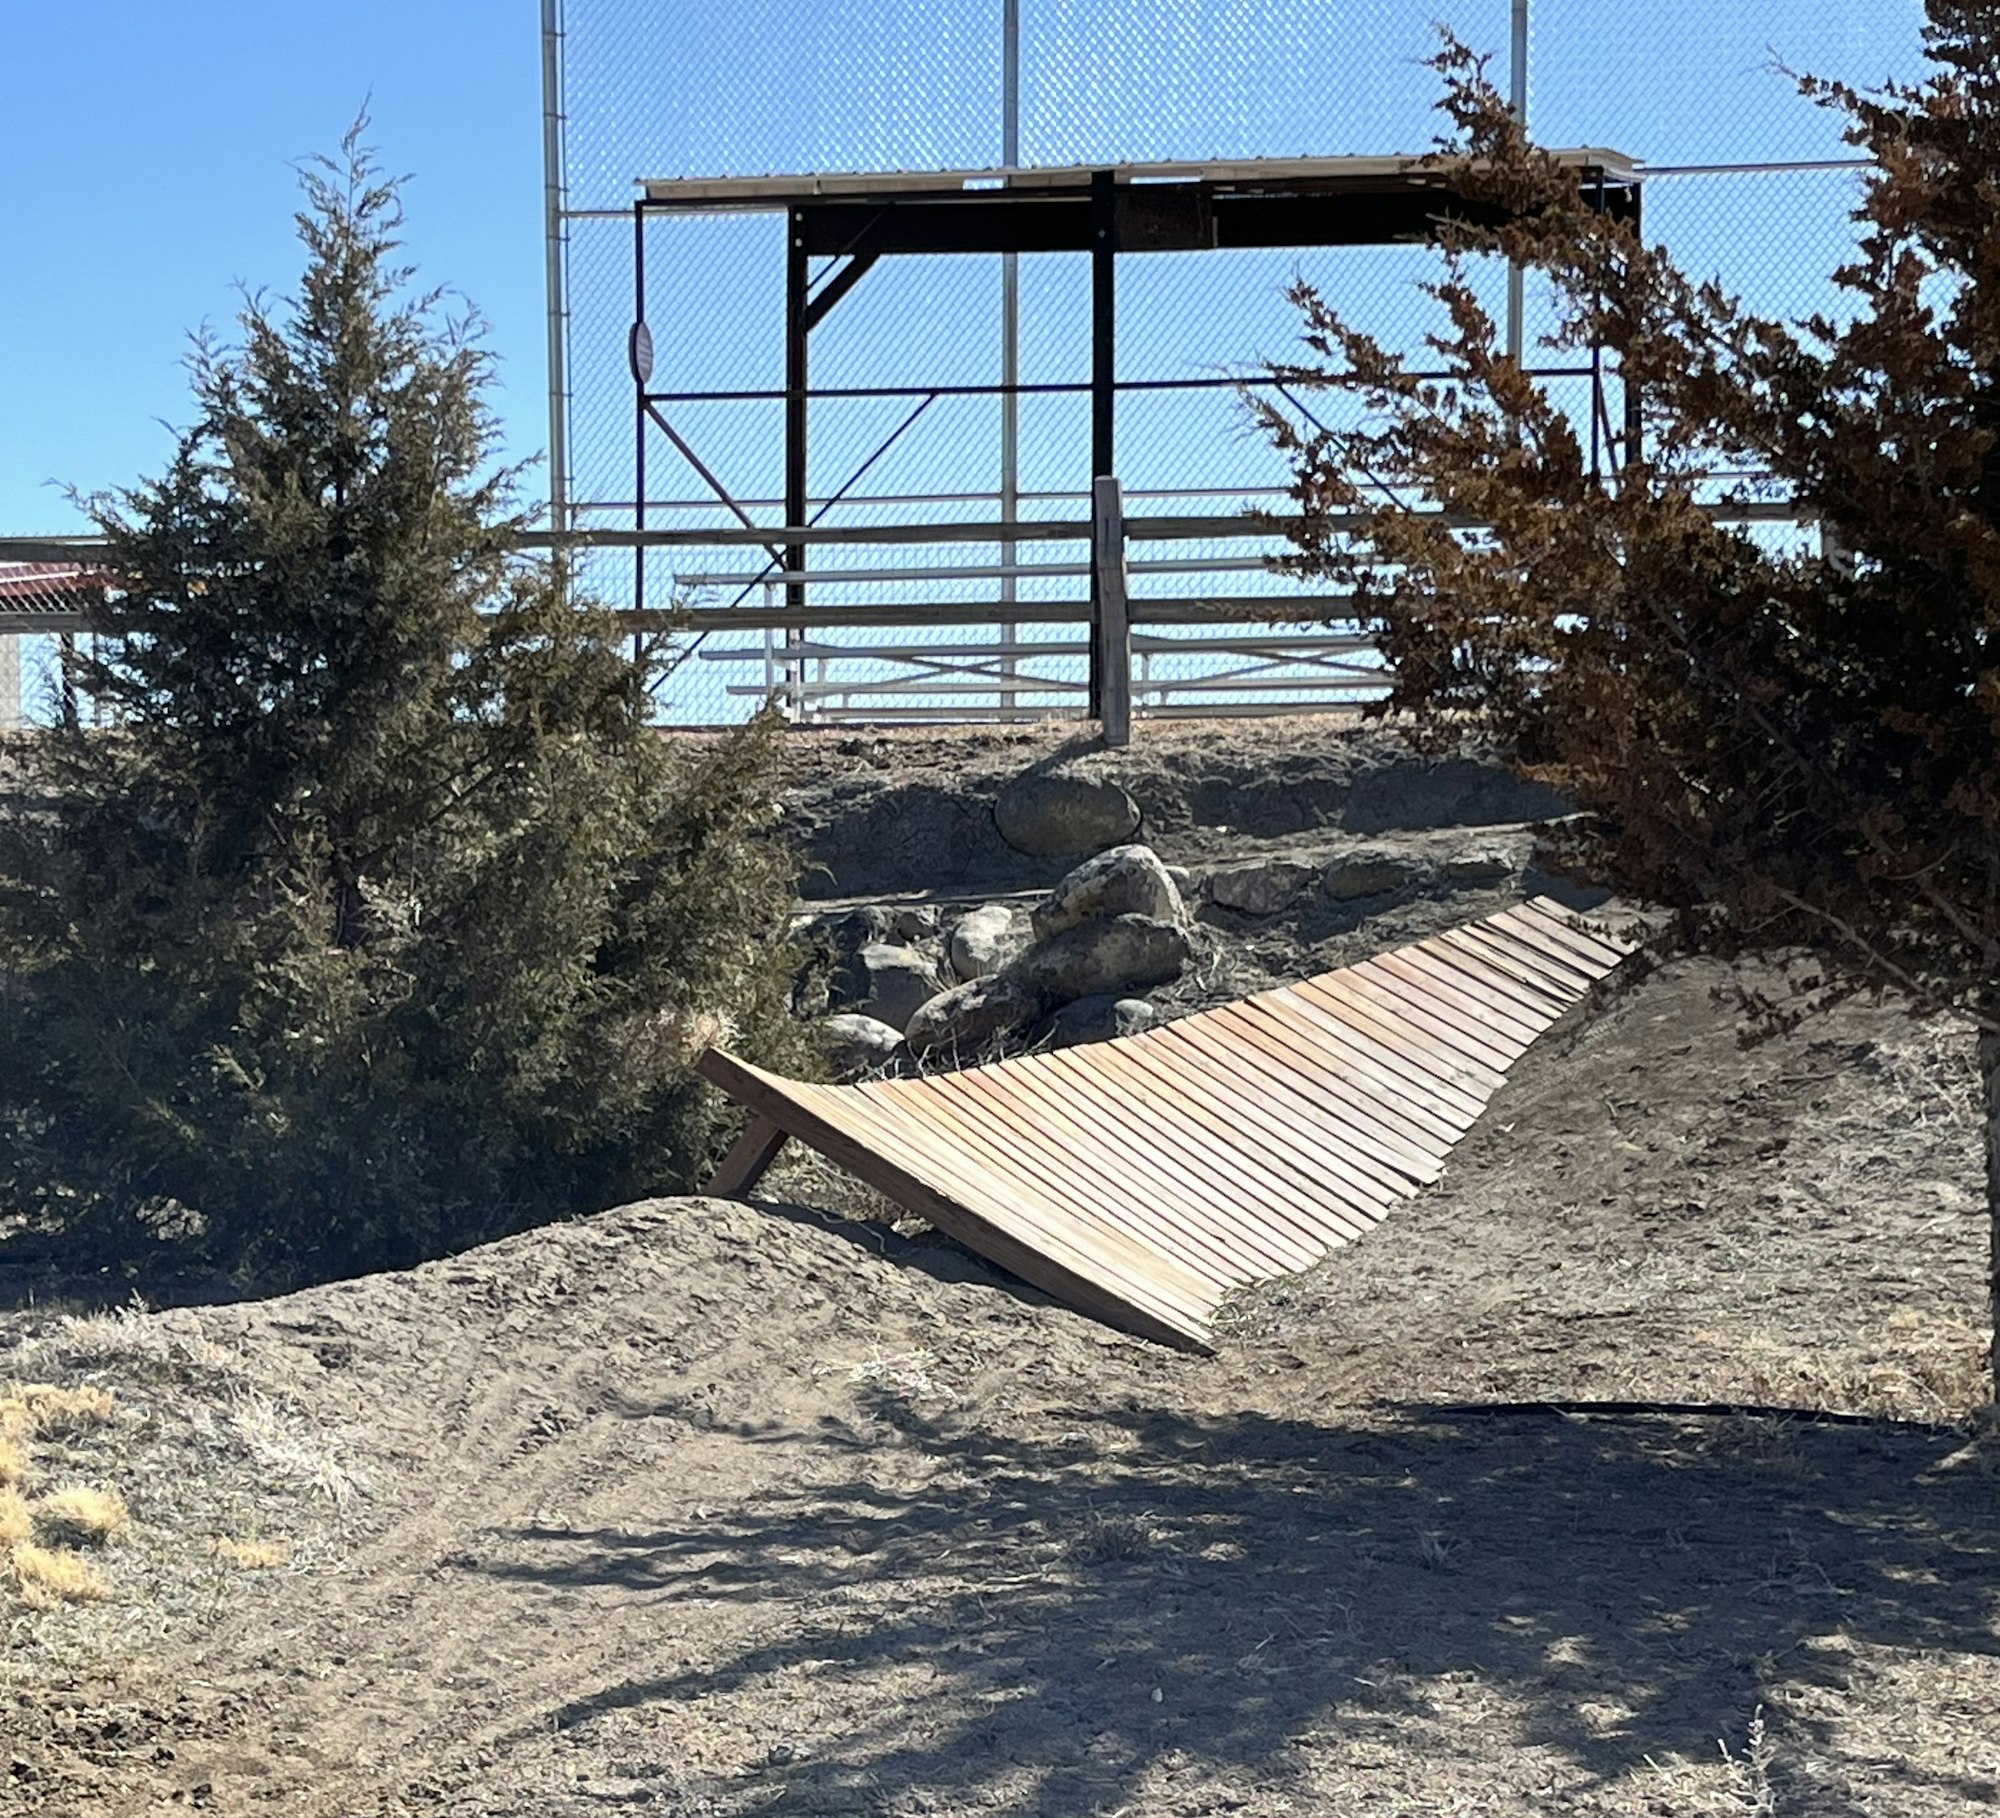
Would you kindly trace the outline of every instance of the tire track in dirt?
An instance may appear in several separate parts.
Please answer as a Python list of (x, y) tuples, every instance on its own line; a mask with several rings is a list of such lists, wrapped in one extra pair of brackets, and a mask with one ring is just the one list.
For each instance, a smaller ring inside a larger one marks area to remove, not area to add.
[[(978, 1379), (988, 1406), (1014, 1392), (1024, 1355), (1040, 1377), (1075, 1380), (1140, 1347), (995, 1285), (980, 1263), (940, 1249), (928, 1258), (885, 1233), (837, 1233), (720, 1201), (635, 1207), (412, 1273), (293, 1296), (282, 1337), (304, 1347), (361, 1338), (337, 1372), (290, 1371), (330, 1425), (365, 1438), (382, 1490), (374, 1527), (332, 1571), (288, 1585), (207, 1648), (197, 1671), (226, 1698), (262, 1697), (261, 1736), (190, 1748), (183, 1772), (219, 1805), (229, 1785), (308, 1813), (447, 1805), (519, 1755), (506, 1778), (543, 1778), (547, 1740), (648, 1671), (684, 1671), (723, 1649), (759, 1646), (760, 1615), (733, 1609), (720, 1629), (698, 1589), (702, 1523), (776, 1493), (789, 1505), (851, 1475), (858, 1449), (885, 1495), (906, 1495), (937, 1468), (865, 1406), (870, 1370), (934, 1370), (940, 1406)], [(228, 1338), (254, 1355), (272, 1340), (244, 1318)], [(651, 1563), (661, 1536), (676, 1558), (670, 1570)], [(707, 1564), (734, 1570), (726, 1543)]]

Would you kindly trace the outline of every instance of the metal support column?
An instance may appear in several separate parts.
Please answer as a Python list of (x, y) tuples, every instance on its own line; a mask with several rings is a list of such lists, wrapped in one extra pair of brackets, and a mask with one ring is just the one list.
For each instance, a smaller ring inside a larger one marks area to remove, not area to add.
[[(647, 427), (647, 387), (650, 376), (638, 356), (642, 345), (651, 343), (646, 325), (645, 240), (645, 208), (642, 200), (633, 204), (634, 242), (634, 311), (631, 335), (632, 367), (635, 389), (634, 528), (642, 532), (646, 526), (647, 466), (646, 459)], [(646, 552), (642, 539), (634, 548), (633, 606), (636, 612), (645, 609)]]
[[(1019, 516), (1019, 400), (1014, 388), (1019, 382), (1019, 319), (1020, 297), (1019, 253), (1001, 253), (1001, 439), (1000, 516), (1003, 524), (1013, 524)], [(1020, 164), (1020, 0), (1003, 0), (1002, 165), (1011, 172)], [(1011, 654), (1018, 641), (1018, 625), (1003, 614), (998, 634), (1002, 651), (1000, 705), (1010, 716), (1018, 704), (1017, 659)], [(1016, 602), (1016, 578), (1009, 572), (999, 582), (999, 598), (1004, 608)], [(1016, 560), (1017, 546), (1010, 538), (1000, 545), (1001, 563), (1010, 570)]]
[[(809, 269), (802, 212), (795, 208), (788, 212), (786, 299), (785, 458), (784, 486), (786, 527), (804, 527), (808, 516), (808, 427)], [(788, 573), (801, 576), (807, 564), (807, 548), (795, 541), (785, 546), (785, 563)], [(801, 578), (786, 582), (786, 605), (793, 610), (802, 609), (806, 601), (805, 583)], [(788, 631), (788, 644), (797, 635)]]
[[(1103, 170), (1091, 174), (1092, 315), (1091, 454), (1093, 480), (1115, 474), (1115, 328), (1116, 186), (1114, 172)], [(1093, 572), (1090, 672), (1088, 716), (1101, 719), (1106, 655), (1103, 647), (1098, 581)]]
[(1116, 183), (1113, 171), (1096, 171), (1091, 178), (1093, 280), (1092, 293), (1092, 478), (1115, 472), (1115, 323)]
[[(1621, 470), (1643, 459), (1643, 399), (1638, 386), (1621, 370), (1624, 440), (1619, 462)], [(1636, 187), (1632, 190), (1630, 205), (1630, 224), (1635, 238), (1643, 238), (1643, 188)]]
[(567, 320), (567, 257), (565, 134), (562, 58), (564, 32), (561, 0), (542, 0), (542, 53), (544, 206), (548, 369), (548, 447), (550, 528), (559, 533), (569, 528)]
[[(1510, 109), (1524, 130), (1527, 126), (1529, 87), (1529, 0), (1512, 0), (1510, 47)], [(1510, 263), (1507, 278), (1506, 309), (1506, 345), (1508, 356), (1518, 364), (1524, 357), (1524, 273), (1518, 264)]]

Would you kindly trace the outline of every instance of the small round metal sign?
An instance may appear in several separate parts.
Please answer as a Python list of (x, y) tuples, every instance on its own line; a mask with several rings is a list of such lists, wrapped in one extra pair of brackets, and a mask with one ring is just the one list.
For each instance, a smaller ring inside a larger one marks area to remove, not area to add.
[(628, 353), (630, 368), (637, 384), (643, 387), (649, 382), (654, 369), (654, 346), (649, 326), (642, 321), (634, 324), (630, 332)]

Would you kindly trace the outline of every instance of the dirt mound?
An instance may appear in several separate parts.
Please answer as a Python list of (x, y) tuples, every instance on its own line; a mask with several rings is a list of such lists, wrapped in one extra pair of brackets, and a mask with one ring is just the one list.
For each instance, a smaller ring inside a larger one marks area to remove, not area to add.
[[(1159, 1375), (1175, 1361), (1057, 1307), (948, 1244), (798, 1209), (688, 1198), (654, 1201), (525, 1235), (416, 1270), (318, 1287), (270, 1302), (81, 1320), (16, 1318), (20, 1341), (0, 1369), (116, 1384), (124, 1430), (60, 1461), (130, 1487), (143, 1541), (108, 1558), (115, 1605), (51, 1621), (39, 1660), (79, 1689), (21, 1706), (11, 1792), (38, 1810), (101, 1797), (195, 1798), (211, 1810), (276, 1799), (284, 1810), (351, 1813), (458, 1784), (537, 1711), (615, 1675), (639, 1641), (620, 1621), (600, 1635), (573, 1632), (573, 1618), (604, 1598), (527, 1589), (580, 1543), (611, 1545), (681, 1524), (692, 1532), (768, 1492), (798, 1497), (815, 1476), (837, 1481), (852, 1457), (887, 1458), (924, 1433), (1118, 1377)], [(193, 1699), (126, 1668), (129, 1696), (93, 1682), (97, 1662), (130, 1653), (132, 1603), (206, 1690)], [(218, 1534), (283, 1535), (289, 1573), (234, 1585), (211, 1557)], [(268, 1434), (262, 1445), (231, 1446), (231, 1418), (249, 1408)], [(498, 1584), (505, 1608), (474, 1608)], [(218, 1607), (236, 1617), (204, 1639)], [(802, 1476), (802, 1441), (818, 1462)]]
[[(1978, 1394), (1982, 1220), (1963, 1044), (1853, 1004), (1798, 1041), (1740, 1053), (1707, 966), (1680, 966), (1648, 982), (1574, 1037), (1530, 1052), (1438, 1189), (1319, 1270), (1246, 1301), (1218, 1359), (1187, 1360), (1117, 1336), (1013, 1286), (943, 1242), (784, 1207), (660, 1200), (528, 1235), (450, 1261), (256, 1304), (73, 1323), (35, 1314), (0, 1371), (113, 1386), (121, 1420), (47, 1465), (128, 1488), (136, 1537), (106, 1553), (107, 1603), (17, 1624), (0, 1696), (0, 1808), (49, 1813), (593, 1815), (636, 1806), (682, 1818), (1277, 1813), (1874, 1811), (1942, 1818), (2000, 1794), (2000, 1486), (1993, 1455), (1952, 1422)], [(222, 1572), (211, 1559), (215, 1534), (286, 1542), (280, 1569)], [(1701, 1404), (1586, 1415), (1565, 1404), (1603, 1399)], [(800, 1162), (789, 1178), (831, 1203), (840, 1183)]]

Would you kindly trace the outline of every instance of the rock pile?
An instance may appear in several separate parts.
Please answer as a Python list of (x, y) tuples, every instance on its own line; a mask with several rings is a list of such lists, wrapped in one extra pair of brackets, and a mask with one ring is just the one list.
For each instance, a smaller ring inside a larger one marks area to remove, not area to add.
[[(1123, 842), (1084, 859), (1044, 894), (944, 910), (930, 903), (874, 904), (812, 915), (805, 925), (827, 961), (795, 1008), (819, 1022), (830, 1064), (844, 1080), (903, 1069), (963, 1066), (1018, 1050), (1104, 1040), (1152, 1026), (1162, 1013), (1147, 995), (1180, 982), (1196, 956), (1280, 928), (1351, 926), (1360, 919), (1470, 892), (1543, 888), (1530, 829), (1486, 829), (1471, 843), (1446, 833), (1393, 843), (1373, 840), (1232, 857), (1195, 872), (1165, 864), (1150, 845)], [(1097, 831), (1123, 821), (1109, 806), (1081, 793), (1057, 805), (1105, 811)]]
[(964, 1065), (1012, 1045), (1064, 1046), (1150, 1027), (1157, 1014), (1142, 993), (1178, 980), (1196, 951), (1188, 911), (1175, 879), (1148, 846), (1128, 843), (1099, 852), (1062, 878), (1045, 899), (1026, 910), (1008, 901), (979, 905), (943, 924), (932, 909), (926, 926), (913, 910), (873, 906), (814, 921), (814, 929), (835, 953), (822, 1029), (830, 1058), (844, 1078), (895, 1068), (907, 1057), (932, 1065)]

